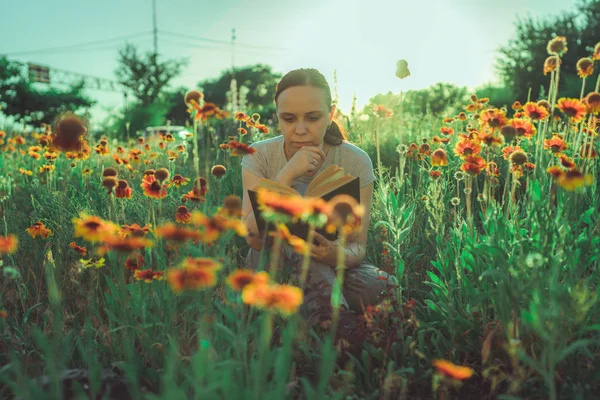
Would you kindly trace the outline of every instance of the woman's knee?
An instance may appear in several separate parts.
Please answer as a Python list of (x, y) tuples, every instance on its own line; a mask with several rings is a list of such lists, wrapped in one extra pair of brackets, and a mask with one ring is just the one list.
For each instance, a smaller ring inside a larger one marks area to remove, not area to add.
[(373, 305), (379, 303), (383, 291), (387, 290), (392, 286), (398, 285), (396, 277), (385, 272), (369, 264), (361, 264), (361, 265), (346, 272), (346, 276), (344, 288), (344, 294), (350, 307), (358, 312), (368, 305)]

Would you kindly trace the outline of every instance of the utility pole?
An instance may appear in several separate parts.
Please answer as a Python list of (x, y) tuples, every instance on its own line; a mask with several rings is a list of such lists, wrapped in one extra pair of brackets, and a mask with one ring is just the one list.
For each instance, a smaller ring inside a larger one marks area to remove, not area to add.
[(232, 29), (231, 46), (231, 65), (232, 75), (232, 79), (236, 79), (235, 78), (234, 72), (235, 74), (234, 67), (234, 48), (236, 36), (236, 32), (235, 28)]
[(153, 25), (154, 45), (154, 52), (156, 58), (158, 54), (157, 28), (156, 5), (156, 0), (152, 0), (153, 10)]

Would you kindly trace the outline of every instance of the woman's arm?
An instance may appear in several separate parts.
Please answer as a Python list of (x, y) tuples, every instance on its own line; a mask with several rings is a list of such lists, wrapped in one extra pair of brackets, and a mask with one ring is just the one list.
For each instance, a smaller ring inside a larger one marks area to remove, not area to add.
[[(373, 185), (372, 183), (361, 188), (360, 194), (361, 204), (364, 208), (364, 214), (361, 222), (361, 226), (359, 230), (350, 234), (346, 239), (346, 244), (344, 252), (345, 264), (347, 268), (353, 268), (359, 266), (363, 261), (366, 255), (366, 247), (368, 235), (368, 231), (370, 222), (370, 210), (372, 201)], [(318, 241), (330, 244), (316, 255), (312, 256), (317, 260), (333, 267), (337, 266), (338, 249), (339, 243), (338, 241), (331, 242), (319, 234), (315, 234)]]

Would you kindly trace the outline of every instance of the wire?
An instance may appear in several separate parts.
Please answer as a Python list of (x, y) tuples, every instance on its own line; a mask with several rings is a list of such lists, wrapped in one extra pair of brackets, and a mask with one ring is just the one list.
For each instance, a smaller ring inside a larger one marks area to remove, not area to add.
[[(187, 43), (170, 39), (164, 39), (164, 38), (160, 40), (170, 43), (174, 44), (193, 48), (197, 48), (206, 50), (210, 50), (220, 52), (230, 53), (232, 49), (228, 49), (216, 47), (205, 46), (193, 43)], [(265, 56), (280, 56), (272, 53), (271, 54), (263, 53), (251, 50), (245, 49), (235, 49), (235, 52), (238, 53), (258, 55)]]
[(96, 41), (55, 47), (43, 49), (31, 50), (0, 54), (4, 56), (9, 56), (22, 55), (36, 53), (38, 54), (43, 53), (49, 53), (67, 49), (77, 48), (82, 46), (86, 46), (104, 44), (108, 42), (119, 41), (129, 38), (144, 36), (153, 33), (150, 31), (146, 31), (148, 32), (143, 32), (129, 35)]
[[(160, 30), (158, 34), (162, 34), (174, 36), (182, 38), (189, 39), (206, 42), (231, 46), (231, 42), (200, 37), (193, 36), (166, 31)], [(252, 48), (261, 50), (278, 51), (289, 51), (289, 49), (281, 48), (266, 46), (260, 46), (249, 44), (235, 42), (235, 46), (242, 46), (245, 48)]]

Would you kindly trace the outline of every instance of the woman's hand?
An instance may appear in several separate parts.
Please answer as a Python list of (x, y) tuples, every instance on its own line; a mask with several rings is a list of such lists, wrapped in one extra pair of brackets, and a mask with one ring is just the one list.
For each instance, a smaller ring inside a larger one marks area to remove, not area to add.
[(316, 172), (324, 162), (326, 158), (324, 151), (320, 147), (314, 146), (303, 146), (291, 158), (281, 172), (287, 176), (290, 182), (303, 175)]
[(329, 240), (325, 237), (317, 232), (314, 232), (314, 238), (318, 243), (318, 245), (311, 245), (311, 258), (323, 263), (329, 265), (333, 267), (337, 266), (337, 259), (339, 247), (340, 245), (338, 240), (332, 241)]

